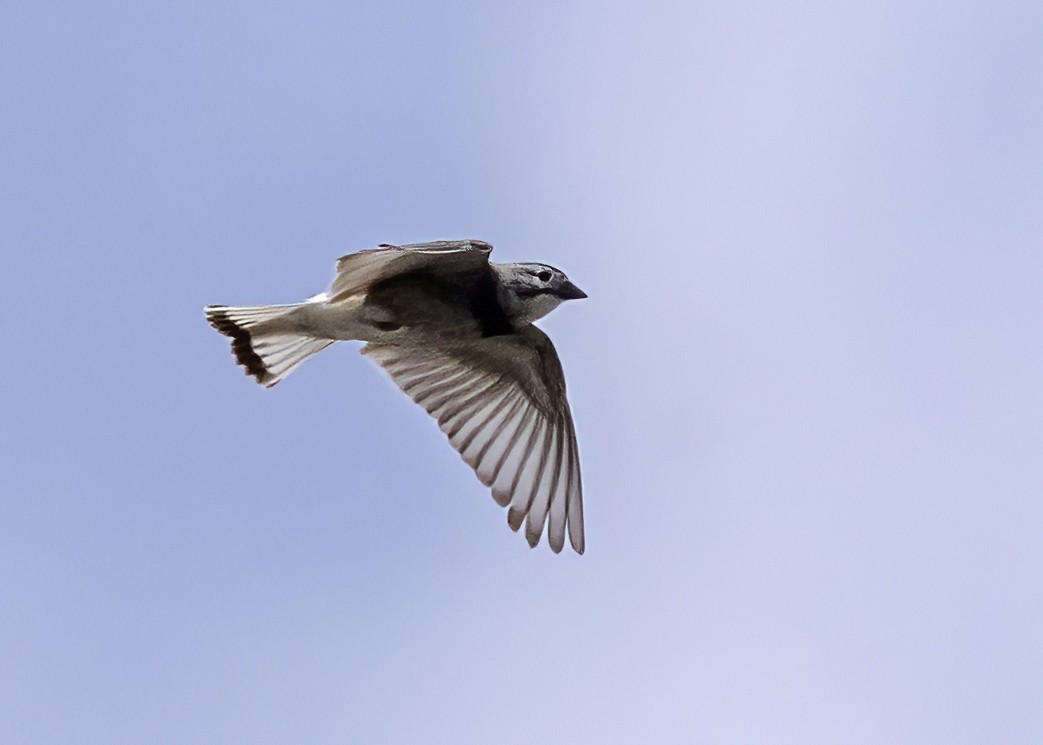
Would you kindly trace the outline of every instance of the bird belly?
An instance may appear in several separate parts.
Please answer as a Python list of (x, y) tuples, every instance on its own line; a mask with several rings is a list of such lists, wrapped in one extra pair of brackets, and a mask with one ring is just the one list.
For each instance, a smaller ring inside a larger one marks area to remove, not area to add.
[(357, 296), (331, 303), (324, 300), (305, 303), (294, 312), (292, 322), (299, 332), (317, 338), (337, 340), (356, 340), (371, 341), (372, 325), (366, 322), (362, 308), (362, 298)]
[(306, 303), (297, 309), (288, 320), (297, 332), (316, 338), (398, 344), (433, 342), (442, 339), (480, 337), (475, 319), (453, 308), (421, 302), (406, 307), (369, 302), (365, 296), (360, 295), (331, 303), (324, 301)]

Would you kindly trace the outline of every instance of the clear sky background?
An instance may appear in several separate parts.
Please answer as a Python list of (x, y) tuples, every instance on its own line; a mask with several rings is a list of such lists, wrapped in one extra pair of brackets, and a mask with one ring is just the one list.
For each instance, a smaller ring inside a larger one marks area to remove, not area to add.
[[(0, 329), (0, 741), (6, 745), (146, 743), (1040, 743), (1043, 737), (1043, 6), (1039, 2), (709, 3), (13, 2), (0, 7)], [(381, 243), (465, 237), (494, 242), (496, 260), (540, 260), (560, 266), (590, 295), (542, 321), (562, 356), (579, 433), (586, 485), (587, 555), (530, 550), (431, 421), (348, 343), (325, 351), (272, 391), (247, 380), (201, 314), (206, 303), (292, 302), (327, 288), (337, 255)]]

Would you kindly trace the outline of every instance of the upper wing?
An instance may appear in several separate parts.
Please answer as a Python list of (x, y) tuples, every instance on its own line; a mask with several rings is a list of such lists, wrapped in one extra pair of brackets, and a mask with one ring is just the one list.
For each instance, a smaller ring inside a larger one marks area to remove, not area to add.
[(453, 272), (477, 270), (488, 264), (488, 257), (492, 249), (491, 245), (477, 240), (440, 241), (399, 246), (383, 245), (376, 249), (364, 250), (341, 257), (337, 264), (337, 275), (328, 294), (331, 302), (335, 302), (365, 289), (373, 283), (397, 274), (428, 268), (442, 272)]
[(493, 497), (502, 506), (509, 506), (508, 523), (514, 531), (526, 522), (526, 538), (532, 547), (538, 543), (546, 522), (551, 550), (561, 552), (567, 527), (572, 547), (581, 554), (585, 548), (578, 448), (560, 363), (549, 337), (531, 325), (517, 333), (459, 342), (438, 349), (369, 344), (361, 350), (383, 367), (398, 386), (433, 416), (454, 447), (486, 486), (491, 486)]

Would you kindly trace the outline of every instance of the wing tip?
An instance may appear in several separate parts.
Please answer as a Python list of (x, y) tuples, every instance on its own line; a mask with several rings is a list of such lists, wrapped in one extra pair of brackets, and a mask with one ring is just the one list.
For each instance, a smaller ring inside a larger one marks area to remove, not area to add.
[(570, 534), (570, 543), (574, 551), (579, 555), (583, 555), (585, 551), (585, 539), (582, 534), (577, 537)]
[(509, 527), (515, 532), (518, 532), (525, 518), (525, 513), (518, 509), (512, 507), (508, 510), (508, 514), (507, 518)]
[(535, 548), (539, 543), (542, 536), (542, 525), (537, 527), (527, 523), (526, 528), (525, 536), (528, 543), (531, 548)]
[[(499, 507), (506, 507), (510, 504), (511, 496), (509, 492), (494, 487), (491, 492), (494, 500)], [(491, 486), (491, 484), (486, 484), (486, 486)], [(483, 485), (485, 483), (483, 479), (482, 481)]]

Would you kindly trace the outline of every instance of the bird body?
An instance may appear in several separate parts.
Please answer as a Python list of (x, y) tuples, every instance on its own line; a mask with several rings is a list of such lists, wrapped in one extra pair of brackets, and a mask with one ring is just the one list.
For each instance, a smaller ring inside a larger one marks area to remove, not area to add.
[(525, 522), (529, 545), (537, 545), (546, 522), (552, 550), (562, 550), (566, 528), (575, 551), (583, 552), (582, 492), (577, 445), (560, 362), (548, 336), (531, 324), (565, 300), (587, 297), (559, 270), (544, 264), (492, 264), (487, 259), (493, 247), (481, 241), (443, 241), (401, 246), (387, 245), (341, 257), (331, 289), (299, 304), (243, 307), (207, 306), (206, 317), (216, 329), (230, 338), (237, 361), (261, 384), (274, 387), (306, 359), (337, 340), (364, 340), (362, 352), (384, 368), (396, 384), (434, 417), (453, 445), (508, 513), (508, 522), (515, 531)]

